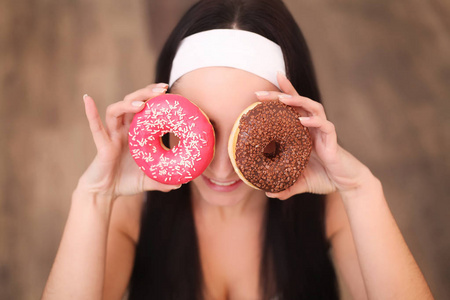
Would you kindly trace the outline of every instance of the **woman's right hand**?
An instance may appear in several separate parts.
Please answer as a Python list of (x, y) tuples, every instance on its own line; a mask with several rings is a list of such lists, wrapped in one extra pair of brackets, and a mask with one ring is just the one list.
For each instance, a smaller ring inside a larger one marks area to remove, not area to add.
[(129, 127), (134, 115), (145, 107), (145, 101), (157, 96), (165, 93), (168, 86), (164, 83), (153, 84), (132, 93), (126, 96), (123, 101), (117, 102), (108, 106), (105, 120), (106, 126), (103, 125), (97, 109), (93, 99), (87, 95), (83, 97), (85, 105), (85, 109), (90, 128), (97, 150), (97, 154), (89, 167), (81, 177), (78, 184), (77, 190), (93, 194), (105, 196), (114, 199), (122, 195), (131, 195), (150, 190), (170, 191), (179, 187), (179, 185), (166, 185), (155, 181), (146, 176), (144, 172), (140, 169), (134, 161), (128, 149), (128, 133)]

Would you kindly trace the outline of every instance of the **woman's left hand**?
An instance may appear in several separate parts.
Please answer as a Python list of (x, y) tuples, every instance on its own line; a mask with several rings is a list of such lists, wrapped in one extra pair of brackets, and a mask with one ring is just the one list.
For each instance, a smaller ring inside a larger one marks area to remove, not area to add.
[(300, 96), (287, 78), (280, 71), (277, 76), (278, 82), (283, 93), (277, 92), (257, 93), (258, 99), (262, 101), (267, 100), (279, 100), (286, 104), (295, 108), (301, 116), (300, 120), (303, 125), (309, 129), (313, 143), (313, 149), (308, 164), (301, 176), (293, 186), (279, 193), (267, 193), (267, 196), (277, 198), (284, 200), (295, 194), (303, 193), (307, 192), (319, 194), (327, 194), (336, 191), (343, 192), (352, 190), (359, 187), (367, 174), (370, 173), (367, 167), (348, 152), (338, 145), (336, 132), (333, 123), (327, 120), (323, 106), (319, 103), (308, 98)]

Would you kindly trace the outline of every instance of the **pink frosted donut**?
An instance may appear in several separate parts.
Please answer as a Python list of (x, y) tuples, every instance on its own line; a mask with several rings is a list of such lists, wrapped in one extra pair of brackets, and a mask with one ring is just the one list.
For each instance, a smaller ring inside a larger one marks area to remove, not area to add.
[[(141, 170), (150, 178), (161, 183), (170, 184), (181, 184), (191, 181), (202, 173), (210, 163), (214, 155), (215, 136), (213, 128), (208, 118), (198, 107), (182, 96), (173, 94), (164, 94), (151, 99), (145, 104), (145, 108), (134, 116), (129, 131), (129, 148), (132, 156)], [(167, 149), (162, 143), (161, 137), (170, 132), (174, 133), (179, 139), (178, 144), (171, 149)]]

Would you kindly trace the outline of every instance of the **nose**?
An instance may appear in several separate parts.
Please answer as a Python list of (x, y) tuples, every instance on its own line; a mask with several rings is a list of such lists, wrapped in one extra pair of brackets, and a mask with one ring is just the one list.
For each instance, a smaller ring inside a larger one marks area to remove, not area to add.
[(231, 130), (230, 130), (225, 133), (219, 132), (216, 131), (216, 135), (215, 152), (214, 157), (208, 168), (210, 173), (214, 178), (214, 179), (221, 180), (235, 179), (234, 176), (235, 172), (229, 157), (228, 152), (228, 141)]

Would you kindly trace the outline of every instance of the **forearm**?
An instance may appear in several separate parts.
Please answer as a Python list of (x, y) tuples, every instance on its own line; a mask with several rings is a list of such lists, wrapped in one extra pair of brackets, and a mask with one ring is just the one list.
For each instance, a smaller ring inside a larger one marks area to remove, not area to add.
[(401, 233), (391, 213), (384, 196), (381, 184), (370, 172), (366, 171), (360, 186), (354, 190), (341, 193), (350, 224), (366, 289), (369, 299), (433, 299), (430, 290)]
[(73, 194), (71, 206), (68, 218), (59, 248), (44, 291), (42, 299), (101, 299), (103, 286), (106, 255), (107, 238), (109, 222), (113, 201), (104, 197), (89, 195), (76, 190)]

